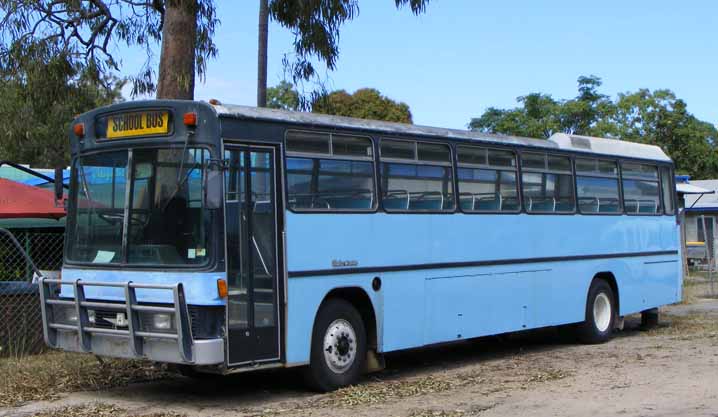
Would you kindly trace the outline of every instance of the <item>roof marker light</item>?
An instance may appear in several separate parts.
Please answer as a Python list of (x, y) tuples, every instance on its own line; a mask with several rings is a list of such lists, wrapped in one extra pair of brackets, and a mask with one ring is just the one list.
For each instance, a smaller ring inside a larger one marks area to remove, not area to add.
[(193, 112), (188, 112), (183, 115), (183, 121), (185, 126), (192, 127), (196, 127), (197, 125), (197, 113)]
[(73, 131), (76, 136), (82, 139), (85, 135), (85, 127), (84, 123), (78, 123), (73, 126)]

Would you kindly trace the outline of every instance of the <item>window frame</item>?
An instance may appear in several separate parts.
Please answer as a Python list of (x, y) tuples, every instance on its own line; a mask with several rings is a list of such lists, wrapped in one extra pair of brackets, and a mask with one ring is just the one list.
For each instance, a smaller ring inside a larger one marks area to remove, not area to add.
[[(661, 164), (654, 161), (645, 161), (625, 158), (619, 160), (621, 196), (623, 206), (624, 214), (630, 216), (662, 216), (664, 211), (662, 197), (662, 191), (660, 169)], [(649, 165), (656, 168), (657, 179), (655, 181), (657, 183), (658, 193), (658, 202), (660, 206), (656, 213), (636, 213), (627, 211), (625, 201), (625, 188), (623, 183), (625, 179), (636, 181), (640, 181), (655, 182), (653, 180), (636, 176), (625, 176), (623, 167), (624, 163), (644, 165)]]
[[(69, 260), (69, 233), (65, 233), (63, 241), (63, 263), (69, 266), (88, 269), (120, 270), (125, 269), (131, 270), (168, 271), (179, 271), (208, 272), (214, 270), (224, 257), (224, 242), (215, 236), (209, 238), (207, 250), (211, 252), (204, 263), (192, 265), (167, 265), (152, 263), (134, 264), (125, 261), (125, 250), (123, 246), (122, 263), (97, 263), (82, 261)], [(114, 148), (102, 148), (76, 153), (72, 156), (70, 164), (71, 170), (75, 169), (76, 160), (82, 157), (109, 152), (122, 151), (130, 152), (136, 149), (183, 149), (183, 145), (174, 143), (153, 143), (145, 145), (141, 144)], [(224, 217), (219, 215), (212, 215), (209, 221), (212, 228), (223, 231), (220, 239), (224, 239)], [(204, 144), (198, 144), (192, 148), (208, 151), (211, 160), (214, 148), (210, 145)], [(76, 219), (67, 219), (66, 231), (72, 221), (74, 228)], [(134, 174), (131, 174), (129, 182), (133, 181)], [(73, 171), (71, 182), (75, 180)], [(67, 204), (73, 204), (70, 198)], [(123, 207), (127, 204), (125, 200)], [(132, 192), (129, 189), (126, 193)], [(128, 165), (132, 162), (128, 160)], [(130, 188), (129, 183), (126, 188)], [(73, 185), (77, 188), (77, 184)]]
[[(377, 150), (377, 179), (379, 183), (377, 191), (379, 195), (379, 210), (388, 214), (454, 214), (458, 212), (457, 176), (455, 143), (448, 141), (427, 140), (421, 139), (392, 137), (390, 136), (381, 136), (377, 138), (376, 146)], [(396, 164), (432, 166), (439, 167), (448, 168), (452, 177), (450, 183), (452, 188), (453, 202), (453, 208), (444, 210), (411, 210), (407, 209), (403, 210), (386, 209), (384, 206), (383, 189), (383, 178), (382, 171), (384, 162)], [(384, 140), (399, 142), (414, 142), (414, 159), (382, 157), (381, 146)], [(449, 162), (419, 160), (418, 147), (420, 143), (436, 145), (442, 145), (448, 148), (449, 152)]]
[[(524, 148), (517, 152), (519, 157), (518, 162), (520, 190), (521, 196), (521, 212), (530, 215), (574, 215), (579, 214), (578, 209), (576, 176), (574, 166), (575, 155), (572, 153), (566, 153), (550, 151), (530, 149)], [(572, 179), (572, 184), (574, 204), (572, 211), (562, 211), (558, 212), (552, 211), (529, 211), (525, 203), (523, 174), (526, 172), (531, 173), (535, 173), (563, 175), (571, 175)], [(524, 169), (522, 165), (522, 158), (525, 153), (531, 154), (544, 153), (544, 169), (534, 168), (528, 168)], [(548, 160), (550, 156), (564, 157), (569, 159), (570, 171), (552, 170), (548, 169)]]
[[(663, 195), (663, 170), (667, 171), (668, 177), (669, 189), (676, 191), (675, 176), (674, 169), (673, 165), (658, 165), (659, 175), (659, 180), (661, 184), (661, 193), (662, 203), (665, 203), (665, 199)], [(677, 206), (678, 202), (676, 197), (678, 193), (674, 192), (670, 194), (670, 199), (672, 206), (673, 210), (669, 212), (666, 209), (665, 204), (662, 211), (664, 216), (677, 216), (678, 210)]]
[[(576, 205), (577, 213), (581, 215), (600, 216), (618, 216), (626, 214), (623, 196), (623, 190), (621, 172), (621, 160), (608, 158), (584, 156), (573, 157), (574, 173), (575, 171), (574, 180), (576, 187)], [(578, 176), (593, 178), (615, 179), (617, 183), (618, 199), (621, 206), (619, 211), (613, 213), (611, 212), (584, 212), (580, 210), (578, 191)], [(576, 168), (576, 159), (593, 159), (598, 163), (602, 161), (607, 162), (611, 162), (615, 164), (617, 170), (615, 175), (603, 174), (599, 172), (588, 174), (580, 174)]]
[[(519, 166), (520, 162), (518, 156), (518, 151), (509, 147), (504, 148), (492, 146), (484, 146), (480, 144), (471, 144), (457, 143), (455, 146), (455, 175), (457, 203), (456, 206), (458, 213), (473, 215), (492, 214), (514, 215), (519, 214), (523, 211), (523, 200), (521, 190), (521, 183), (520, 178), (521, 174)], [(458, 170), (462, 168), (488, 170), (512, 172), (516, 175), (516, 196), (518, 201), (516, 210), (475, 210), (467, 211), (462, 208), (460, 202), (460, 197), (461, 188)], [(487, 164), (485, 165), (459, 162), (459, 157), (460, 147), (483, 149), (486, 153), (487, 157)], [(512, 154), (513, 160), (515, 164), (513, 169), (506, 167), (494, 166), (488, 164), (488, 151), (508, 152)]]
[[(374, 138), (368, 135), (355, 134), (350, 132), (340, 132), (300, 129), (285, 129), (284, 133), (282, 162), (283, 164), (282, 168), (284, 173), (283, 195), (285, 200), (284, 204), (287, 210), (293, 213), (299, 214), (318, 213), (331, 213), (360, 214), (375, 213), (380, 210), (379, 183), (377, 164), (377, 147)], [(289, 203), (289, 180), (290, 170), (288, 166), (288, 158), (301, 158), (313, 160), (320, 160), (325, 159), (343, 161), (354, 161), (371, 162), (371, 173), (373, 182), (372, 199), (372, 207), (368, 209), (340, 209), (298, 208), (292, 207)], [(320, 134), (329, 135), (329, 153), (296, 152), (288, 150), (287, 142), (288, 136), (291, 132), (299, 132), (307, 134)], [(372, 150), (372, 156), (370, 157), (343, 155), (338, 156), (333, 154), (332, 140), (334, 135), (343, 136), (352, 136), (364, 139), (368, 139)]]

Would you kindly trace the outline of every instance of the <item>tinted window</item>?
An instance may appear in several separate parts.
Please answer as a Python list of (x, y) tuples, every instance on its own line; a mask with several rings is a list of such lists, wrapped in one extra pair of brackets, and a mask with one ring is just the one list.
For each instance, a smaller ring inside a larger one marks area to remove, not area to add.
[(662, 190), (664, 209), (665, 214), (669, 214), (671, 215), (675, 213), (673, 202), (673, 197), (675, 194), (675, 188), (672, 181), (672, 173), (671, 168), (663, 167), (660, 169), (661, 173), (661, 178)]
[(390, 163), (384, 162), (381, 171), (383, 186), (383, 206), (388, 211), (438, 211), (454, 209), (453, 186), (451, 167), (430, 165)]
[(289, 157), (287, 161), (287, 176), (288, 204), (290, 208), (297, 210), (370, 210), (374, 208), (374, 186), (373, 163), (369, 161), (301, 158)]
[(391, 158), (412, 159), (415, 163), (402, 163), (382, 162), (381, 169), (382, 193), (382, 202), (386, 211), (453, 211), (455, 207), (450, 149), (448, 145), (408, 141), (381, 140), (381, 158)]
[(331, 140), (333, 156), (347, 156), (366, 157), (371, 158), (373, 154), (372, 143), (369, 138), (340, 135), (332, 135)]
[(573, 212), (575, 208), (574, 183), (571, 173), (571, 161), (568, 157), (535, 153), (522, 153), (521, 158), (522, 167), (524, 171), (522, 175), (522, 183), (523, 203), (526, 211), (547, 213), (562, 212)]
[(542, 170), (546, 168), (546, 154), (524, 153), (521, 156), (521, 160), (522, 168), (527, 169), (537, 169)]
[(421, 161), (438, 162), (440, 163), (451, 164), (450, 148), (446, 145), (441, 144), (437, 144), (419, 143), (417, 147), (418, 153), (418, 159)]
[(416, 159), (416, 142), (406, 141), (382, 140), (381, 143), (381, 158), (394, 158), (414, 160)]
[(626, 212), (636, 214), (656, 214), (660, 212), (659, 190), (657, 181), (647, 181), (624, 179), (623, 181), (624, 203)]
[(628, 162), (621, 163), (622, 175), (622, 181), (625, 212), (633, 214), (659, 214), (661, 211), (661, 206), (659, 190), (658, 173), (657, 167), (653, 165)]
[(288, 152), (309, 153), (314, 153), (329, 154), (330, 150), (329, 141), (330, 143), (330, 134), (314, 132), (288, 131), (286, 136), (287, 150)]
[(522, 174), (522, 186), (524, 206), (528, 212), (570, 212), (574, 211), (575, 203), (573, 189), (573, 176), (565, 174), (542, 173), (534, 172), (526, 172)]
[(622, 206), (620, 200), (616, 162), (604, 160), (578, 158), (575, 160), (576, 172), (576, 178), (578, 198), (578, 207), (580, 212), (586, 214), (609, 213), (618, 213), (622, 212)]
[(624, 178), (646, 179), (653, 180), (658, 180), (658, 174), (657, 167), (652, 165), (634, 163), (630, 163), (624, 162), (622, 165), (622, 174)]
[(581, 213), (621, 213), (621, 207), (619, 195), (618, 180), (611, 178), (581, 176), (577, 176), (578, 206)]
[[(519, 211), (519, 205), (515, 157), (513, 153), (508, 151), (486, 149), (478, 147), (469, 147), (463, 146), (457, 148), (459, 163), (458, 176), (459, 200), (462, 211), (473, 212)], [(486, 168), (472, 167), (476, 165), (482, 165)]]
[[(373, 210), (376, 206), (372, 141), (368, 138), (347, 135), (310, 132), (287, 131), (287, 180), (288, 206), (295, 210)], [(316, 153), (316, 157), (312, 158), (308, 153)]]

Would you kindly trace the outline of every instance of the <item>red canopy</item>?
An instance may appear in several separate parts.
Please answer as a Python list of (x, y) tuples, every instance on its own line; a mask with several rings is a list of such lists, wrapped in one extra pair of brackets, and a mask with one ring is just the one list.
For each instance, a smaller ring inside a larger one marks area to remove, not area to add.
[(65, 209), (61, 206), (57, 207), (54, 200), (54, 191), (27, 185), (9, 180), (0, 178), (0, 218), (53, 218), (57, 219), (66, 216)]

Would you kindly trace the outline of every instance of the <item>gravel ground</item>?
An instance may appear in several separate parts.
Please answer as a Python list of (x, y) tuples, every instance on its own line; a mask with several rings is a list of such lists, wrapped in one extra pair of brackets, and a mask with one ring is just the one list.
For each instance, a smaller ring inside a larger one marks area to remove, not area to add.
[(640, 331), (638, 317), (627, 317), (626, 328), (607, 344), (592, 346), (577, 345), (560, 330), (551, 329), (487, 338), (451, 346), (393, 354), (387, 357), (387, 371), (367, 376), (360, 385), (329, 394), (314, 394), (305, 391), (297, 372), (290, 370), (245, 374), (205, 381), (167, 376), (151, 382), (125, 384), (118, 388), (55, 394), (13, 407), (0, 408), (0, 416), (108, 416), (112, 415), (152, 417), (209, 416), (348, 416), (455, 417), (537, 415), (577, 416), (610, 415), (633, 416), (718, 416), (718, 300), (700, 298), (705, 289), (696, 285), (687, 287), (689, 303), (664, 308), (660, 327), (649, 331)]

